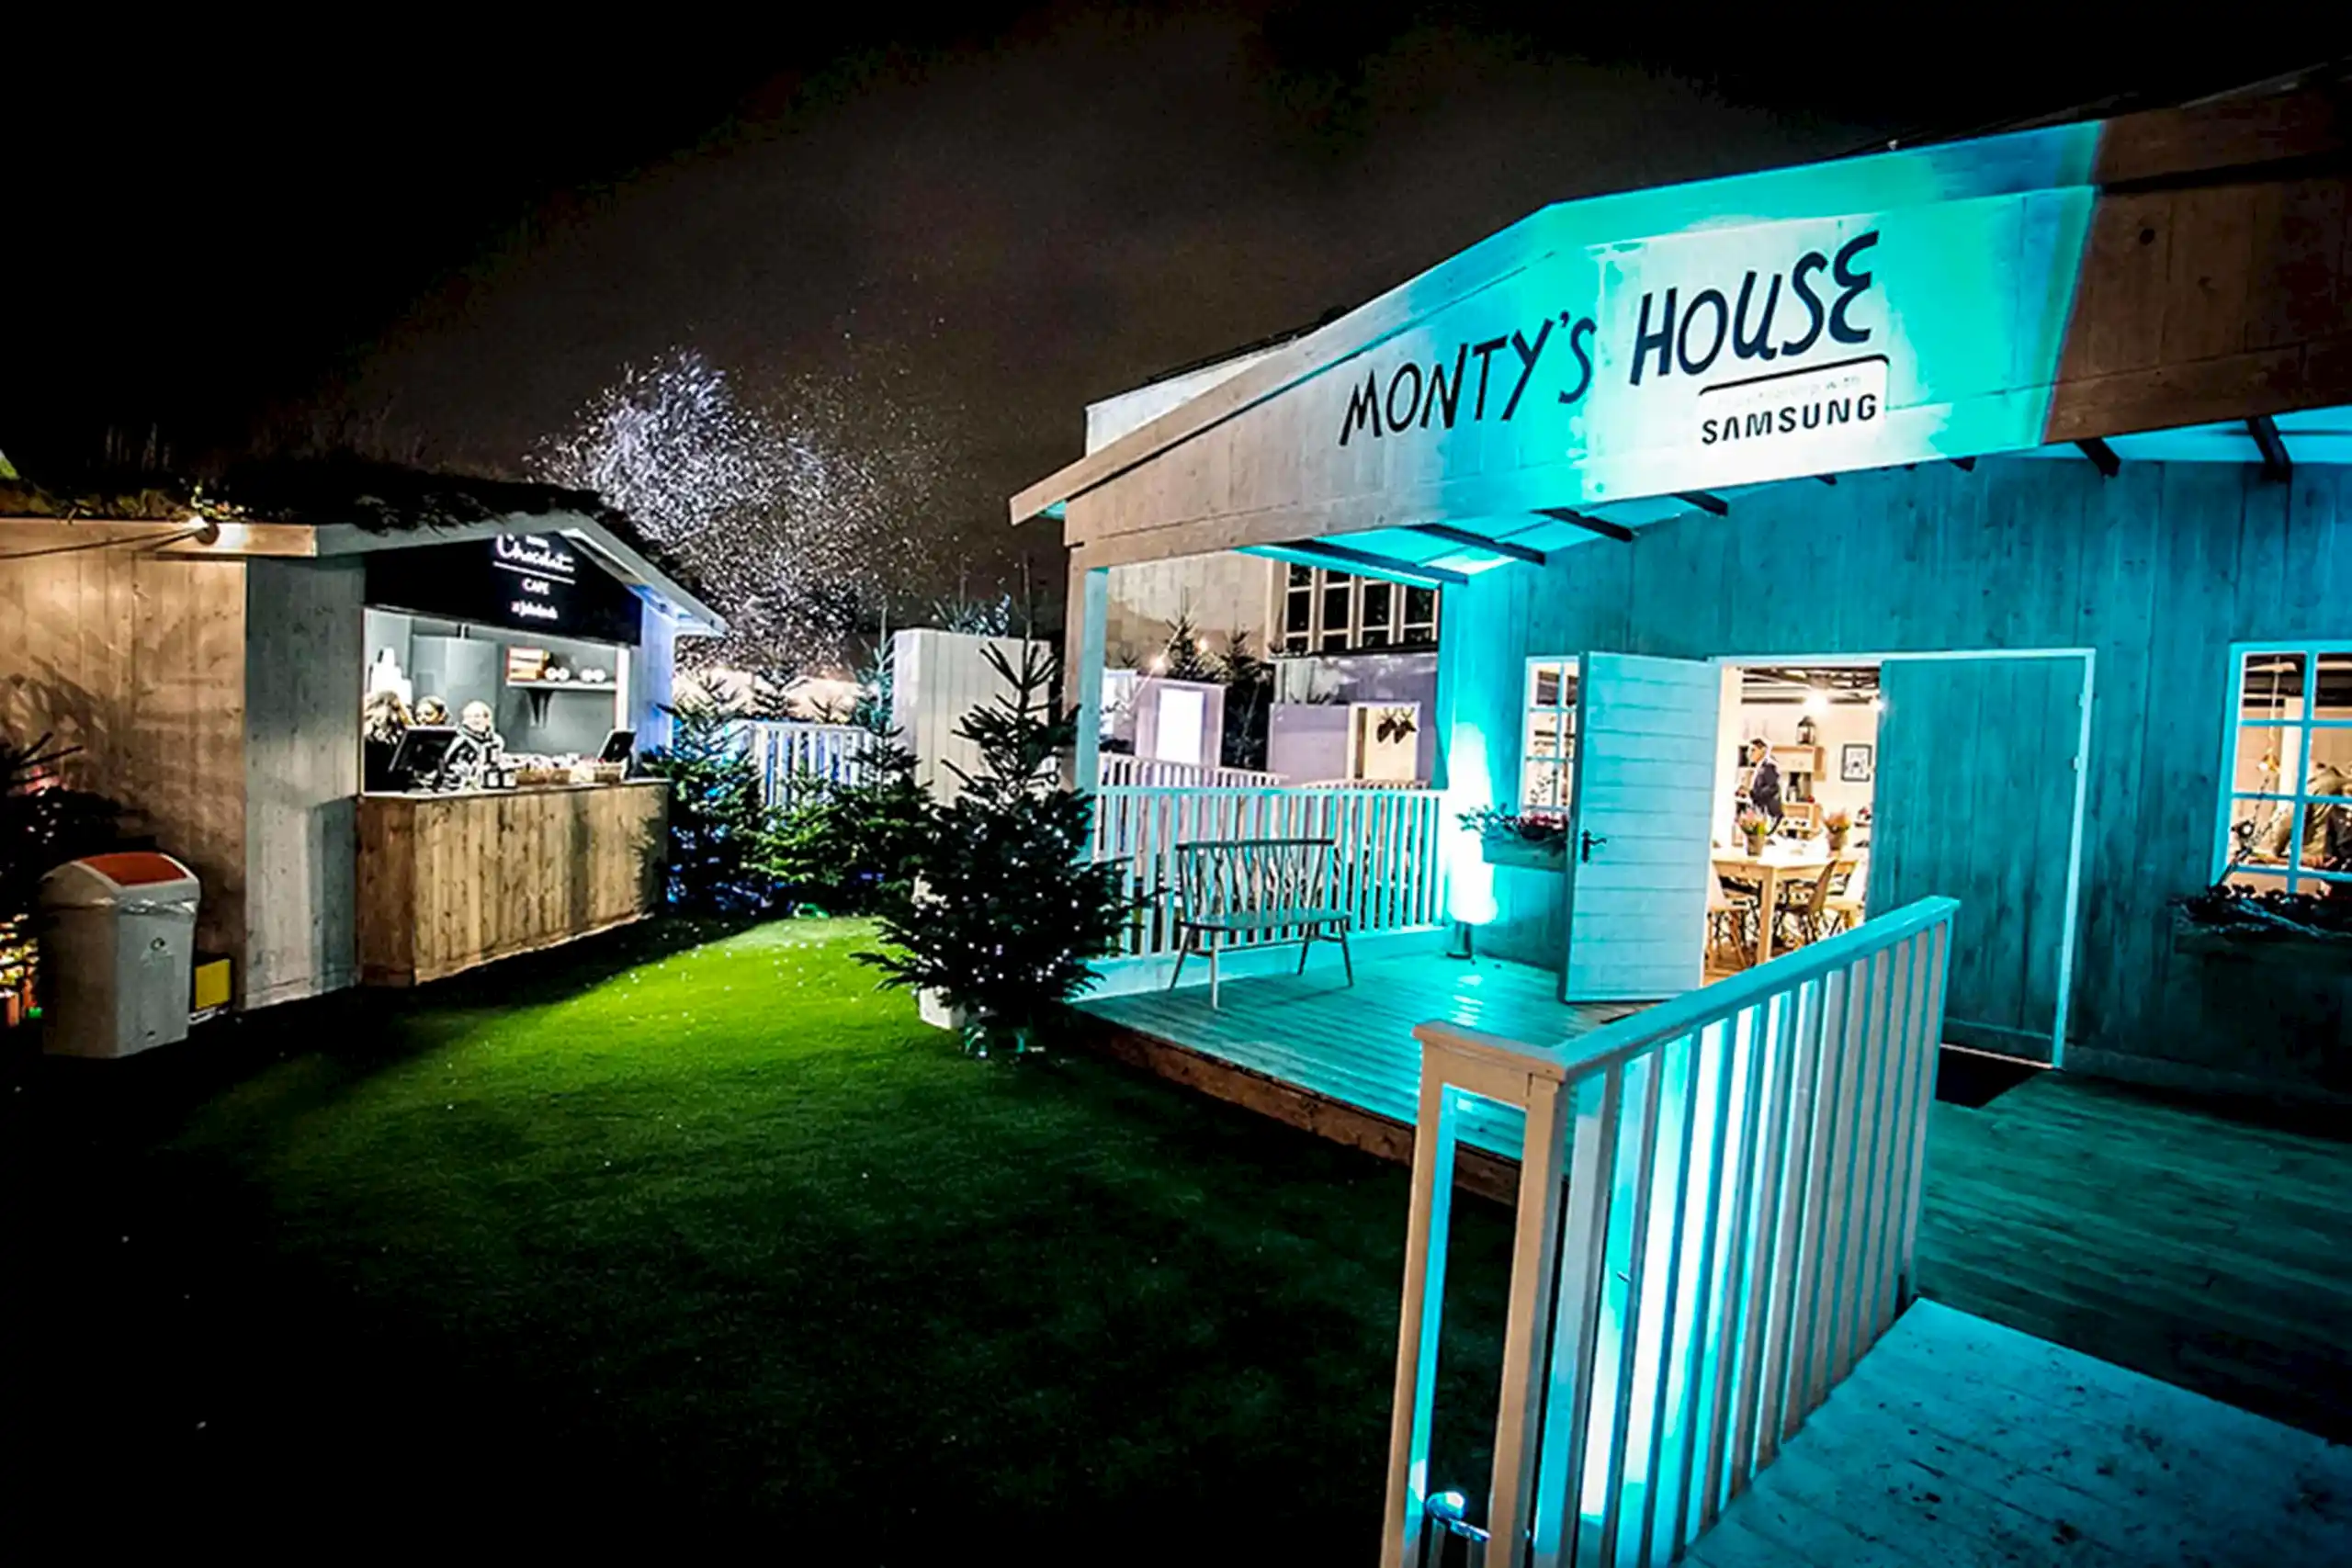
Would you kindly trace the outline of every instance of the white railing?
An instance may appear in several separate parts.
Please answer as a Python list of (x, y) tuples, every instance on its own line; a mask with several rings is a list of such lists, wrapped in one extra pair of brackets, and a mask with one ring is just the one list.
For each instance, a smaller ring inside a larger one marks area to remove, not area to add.
[(1106, 752), (1100, 757), (1100, 784), (1109, 787), (1201, 787), (1264, 788), (1280, 787), (1284, 782), (1283, 776), (1270, 772), (1142, 758), (1130, 754)]
[(1445, 919), (1442, 796), (1435, 791), (1108, 786), (1097, 792), (1093, 850), (1096, 861), (1115, 860), (1125, 864), (1124, 890), (1139, 907), (1125, 946), (1128, 956), (1174, 953), (1176, 946), (1170, 894), (1177, 886), (1176, 848), (1186, 842), (1211, 840), (1329, 838), (1336, 844), (1336, 899), (1361, 932), (1433, 925)]
[(772, 805), (787, 804), (812, 783), (819, 785), (855, 782), (862, 777), (863, 759), (872, 737), (859, 727), (770, 720), (746, 720), (744, 724), (749, 750), (758, 767), (763, 802)]
[(1473, 1097), (1523, 1107), (1527, 1117), (1489, 1508), (1487, 1568), (1668, 1562), (1707, 1529), (1907, 1305), (1954, 900), (1935, 897), (1633, 1016), (1575, 1042), (1573, 1055), (1431, 1022), (1415, 1032), (1424, 1043), (1383, 1561), (1398, 1568), (1419, 1549), (1430, 1518), (1428, 1450), (1459, 1104)]

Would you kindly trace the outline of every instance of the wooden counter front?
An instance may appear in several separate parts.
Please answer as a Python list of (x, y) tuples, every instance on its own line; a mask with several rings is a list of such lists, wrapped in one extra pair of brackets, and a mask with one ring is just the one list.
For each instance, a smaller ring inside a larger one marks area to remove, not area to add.
[(616, 784), (543, 787), (469, 793), (365, 795), (359, 801), (358, 942), (362, 982), (376, 985), (412, 985), (449, 976), (505, 956), (550, 946), (643, 918), (660, 907), (666, 834), (667, 785), (660, 780)]

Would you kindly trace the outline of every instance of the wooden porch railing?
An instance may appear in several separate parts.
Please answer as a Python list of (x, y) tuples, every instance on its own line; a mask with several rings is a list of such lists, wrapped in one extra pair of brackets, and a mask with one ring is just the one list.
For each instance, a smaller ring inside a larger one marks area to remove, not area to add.
[(770, 720), (744, 720), (748, 750), (758, 766), (763, 802), (772, 805), (789, 804), (798, 792), (809, 786), (854, 782), (861, 776), (862, 760), (872, 738), (859, 727)]
[(1335, 844), (1334, 900), (1351, 914), (1357, 931), (1378, 931), (1437, 924), (1446, 918), (1445, 885), (1442, 855), (1443, 797), (1437, 791), (1114, 786), (1097, 791), (1093, 858), (1122, 862), (1125, 890), (1140, 907), (1125, 949), (1130, 957), (1173, 953), (1177, 946), (1170, 894), (1177, 885), (1177, 846), (1187, 842), (1214, 840), (1329, 838)]
[(1281, 787), (1284, 782), (1283, 775), (1259, 770), (1198, 764), (1144, 758), (1126, 753), (1105, 753), (1100, 757), (1100, 784), (1104, 786), (1129, 787), (1198, 787), (1265, 788)]
[(1525, 1108), (1527, 1119), (1487, 1527), (1487, 1568), (1668, 1562), (1707, 1529), (1907, 1305), (1954, 900), (1935, 897), (1612, 1024), (1559, 1052), (1436, 1023), (1426, 1024), (1395, 1406), (1383, 1564), (1401, 1568), (1422, 1541), (1430, 1515), (1428, 1456), (1458, 1106), (1472, 1096)]

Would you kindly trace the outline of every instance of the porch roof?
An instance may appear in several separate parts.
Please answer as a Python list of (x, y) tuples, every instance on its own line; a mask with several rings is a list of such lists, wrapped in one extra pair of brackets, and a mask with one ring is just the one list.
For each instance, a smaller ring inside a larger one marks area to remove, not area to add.
[(1282, 346), (1012, 498), (1012, 520), (1055, 514), (1091, 566), (1239, 548), (1281, 555), (1332, 539), (1402, 570), (1461, 574), (1706, 507), (1752, 484), (2121, 437), (2156, 457), (2250, 460), (2218, 423), (2276, 415), (2284, 433), (2319, 409), (2334, 423), (2306, 433), (2339, 459), (2352, 389), (2352, 232), (2340, 160), (2352, 118), (2340, 72), (2288, 90), (1548, 207), (1338, 320)]

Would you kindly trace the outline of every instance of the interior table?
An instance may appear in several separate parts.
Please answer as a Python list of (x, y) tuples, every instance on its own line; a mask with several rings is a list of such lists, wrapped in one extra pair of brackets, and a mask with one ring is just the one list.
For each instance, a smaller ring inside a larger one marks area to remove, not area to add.
[(1713, 851), (1713, 870), (1721, 877), (1760, 886), (1757, 964), (1761, 964), (1772, 957), (1780, 887), (1783, 880), (1809, 881), (1827, 872), (1833, 858), (1825, 851), (1781, 852), (1768, 848), (1760, 856), (1742, 851)]

